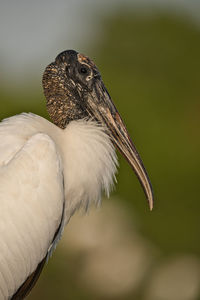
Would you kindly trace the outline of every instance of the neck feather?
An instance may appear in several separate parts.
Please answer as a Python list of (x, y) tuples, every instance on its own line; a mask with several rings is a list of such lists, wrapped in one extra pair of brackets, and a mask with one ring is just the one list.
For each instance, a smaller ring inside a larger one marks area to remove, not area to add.
[(91, 121), (81, 120), (71, 122), (70, 123), (63, 132), (65, 136), (65, 141), (62, 145), (62, 154), (64, 166), (65, 189), (66, 193), (66, 208), (68, 213), (68, 217), (77, 209), (81, 207), (87, 210), (91, 203), (99, 204), (101, 197), (102, 191), (104, 191), (108, 197), (113, 184), (117, 167), (117, 159), (115, 150), (109, 137), (105, 132), (103, 128), (96, 123)]

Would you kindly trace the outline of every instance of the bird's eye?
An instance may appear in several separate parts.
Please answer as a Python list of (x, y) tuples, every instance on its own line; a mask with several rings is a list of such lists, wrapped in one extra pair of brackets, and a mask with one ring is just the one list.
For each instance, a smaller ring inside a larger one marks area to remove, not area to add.
[(85, 74), (89, 73), (88, 72), (88, 69), (85, 67), (81, 67), (80, 69), (80, 73)]

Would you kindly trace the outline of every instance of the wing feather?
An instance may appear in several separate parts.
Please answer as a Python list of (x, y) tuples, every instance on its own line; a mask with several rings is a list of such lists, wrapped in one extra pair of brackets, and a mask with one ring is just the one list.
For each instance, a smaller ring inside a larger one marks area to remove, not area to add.
[(63, 179), (61, 161), (54, 142), (50, 137), (42, 133), (38, 133), (29, 138), (26, 142), (7, 163), (1, 166), (0, 171), (0, 235), (1, 239), (0, 248), (0, 289), (3, 299), (23, 299), (31, 289), (37, 280), (42, 270), (51, 249), (59, 239), (63, 228), (64, 210), (64, 194)]
[(36, 269), (25, 281), (19, 288), (12, 297), (11, 300), (21, 300), (25, 298), (29, 293), (36, 283), (42, 271), (46, 261), (46, 256), (38, 265)]

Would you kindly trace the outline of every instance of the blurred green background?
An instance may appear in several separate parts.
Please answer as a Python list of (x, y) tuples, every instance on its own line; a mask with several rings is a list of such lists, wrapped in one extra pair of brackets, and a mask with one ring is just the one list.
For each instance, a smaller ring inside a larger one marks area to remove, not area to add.
[[(155, 194), (155, 209), (150, 213), (143, 192), (134, 174), (123, 158), (119, 155), (120, 166), (116, 188), (110, 199), (104, 199), (100, 210), (93, 211), (87, 216), (77, 215), (67, 227), (63, 238), (42, 274), (37, 284), (28, 299), (104, 299), (167, 300), (200, 300), (200, 224), (199, 220), (200, 208), (199, 190), (200, 162), (200, 138), (199, 134), (200, 122), (200, 75), (200, 31), (198, 22), (179, 10), (156, 7), (147, 10), (144, 3), (142, 7), (117, 5), (113, 3), (108, 12), (93, 9), (93, 23), (97, 16), (99, 29), (86, 39), (80, 40), (78, 50), (93, 58), (101, 72), (104, 82), (116, 105), (142, 158), (151, 179)], [(18, 82), (17, 75), (10, 80), (8, 76), (0, 80), (0, 119), (25, 111), (31, 111), (47, 118), (45, 103), (39, 78), (42, 74), (36, 76), (30, 71), (29, 77)], [(48, 50), (45, 59), (47, 65), (61, 50), (73, 48), (74, 44), (65, 43), (65, 34), (56, 46), (60, 50), (51, 57)], [(4, 60), (0, 52), (0, 62)], [(17, 52), (14, 59), (18, 59)]]

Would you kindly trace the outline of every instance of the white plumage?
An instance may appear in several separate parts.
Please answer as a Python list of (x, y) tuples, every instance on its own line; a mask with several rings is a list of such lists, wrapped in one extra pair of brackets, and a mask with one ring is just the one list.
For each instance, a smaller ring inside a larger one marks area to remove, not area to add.
[[(75, 210), (81, 206), (85, 209), (93, 202), (97, 204), (100, 199), (102, 188), (108, 194), (113, 182), (117, 161), (114, 149), (109, 138), (100, 126), (91, 121), (73, 121), (63, 130), (41, 117), (31, 114), (23, 114), (4, 120), (0, 125), (0, 235), (1, 239), (0, 248), (0, 299), (9, 299), (29, 275), (34, 272), (38, 264), (45, 256), (47, 252), (51, 247), (54, 236), (63, 218), (63, 224), (67, 222)], [(65, 204), (65, 213), (61, 214)], [(58, 234), (60, 236), (63, 226)]]

